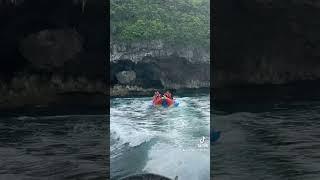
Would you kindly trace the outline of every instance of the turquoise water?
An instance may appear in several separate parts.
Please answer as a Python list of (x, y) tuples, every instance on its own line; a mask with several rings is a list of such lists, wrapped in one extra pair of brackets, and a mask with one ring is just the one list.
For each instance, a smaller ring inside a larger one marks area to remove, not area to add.
[[(210, 116), (210, 98), (208, 94), (194, 97), (175, 97), (180, 102), (179, 106), (174, 108), (150, 108), (151, 97), (139, 98), (117, 98), (111, 99), (110, 116), (110, 158), (111, 178), (114, 179), (137, 173), (147, 172), (159, 174), (172, 178), (176, 176), (180, 179), (191, 180), (208, 180), (210, 176), (210, 153), (209, 142)], [(205, 137), (204, 141), (199, 141)]]

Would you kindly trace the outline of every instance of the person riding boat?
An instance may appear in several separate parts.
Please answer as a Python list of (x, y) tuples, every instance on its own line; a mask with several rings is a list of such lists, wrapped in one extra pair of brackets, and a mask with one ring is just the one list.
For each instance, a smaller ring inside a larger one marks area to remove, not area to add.
[(161, 105), (162, 104), (162, 100), (161, 95), (157, 90), (154, 94), (153, 99), (153, 104), (156, 105)]
[(162, 99), (166, 102), (163, 102), (163, 105), (166, 106), (172, 106), (170, 105), (174, 104), (174, 99), (173, 101), (172, 94), (168, 91), (166, 91), (163, 96), (163, 98)]
[(166, 91), (162, 96), (157, 90), (154, 94), (152, 102), (153, 106), (157, 106), (168, 107), (174, 106), (176, 107), (180, 104), (174, 100), (171, 93), (168, 91)]
[(172, 95), (169, 91), (167, 91), (164, 93), (164, 97), (168, 98), (172, 100), (173, 100)]
[(153, 96), (153, 101), (154, 103), (156, 99), (162, 96), (161, 95), (158, 91), (156, 91)]

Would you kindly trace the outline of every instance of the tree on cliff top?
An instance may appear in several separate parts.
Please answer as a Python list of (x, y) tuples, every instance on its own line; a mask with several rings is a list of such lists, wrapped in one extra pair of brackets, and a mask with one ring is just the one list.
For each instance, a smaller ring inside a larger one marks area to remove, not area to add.
[(175, 45), (184, 45), (191, 44), (192, 46), (207, 47), (209, 46), (210, 32), (210, 0), (111, 0), (110, 14), (111, 18), (111, 31), (113, 40), (123, 42), (138, 42), (142, 41), (146, 42), (154, 40), (161, 40), (167, 43)]

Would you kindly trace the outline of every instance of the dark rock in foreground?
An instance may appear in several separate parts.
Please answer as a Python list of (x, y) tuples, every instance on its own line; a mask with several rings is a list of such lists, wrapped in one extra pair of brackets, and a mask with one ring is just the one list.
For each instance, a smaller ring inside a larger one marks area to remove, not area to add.
[[(133, 175), (120, 179), (123, 180), (173, 180), (171, 179), (160, 175), (154, 174), (149, 173), (147, 174), (141, 174)], [(178, 180), (178, 177), (176, 177), (175, 180)]]

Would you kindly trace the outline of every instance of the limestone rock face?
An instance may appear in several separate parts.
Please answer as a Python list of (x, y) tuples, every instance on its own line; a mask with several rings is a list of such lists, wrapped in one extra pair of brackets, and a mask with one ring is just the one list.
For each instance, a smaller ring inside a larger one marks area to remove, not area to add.
[(0, 38), (0, 108), (19, 107), (27, 105), (33, 106), (36, 105), (46, 106), (52, 103), (62, 105), (66, 103), (82, 104), (86, 105), (101, 104), (97, 107), (104, 107), (106, 100), (102, 97), (106, 97), (108, 89), (105, 82), (106, 76), (106, 40), (108, 35), (106, 31), (105, 2), (98, 0), (41, 0), (37, 1), (17, 0), (0, 0), (0, 15), (1, 19)]
[(134, 63), (130, 60), (122, 60), (114, 62), (111, 62), (111, 80), (111, 86), (114, 86), (118, 84), (127, 85), (135, 85), (146, 89), (151, 88), (168, 88), (172, 89), (195, 88), (210, 88), (210, 63), (197, 63), (189, 62), (186, 58), (172, 57), (164, 57), (162, 58), (145, 58), (144, 60)]
[(230, 88), (236, 86), (271, 84), (285, 84), (299, 81), (320, 80), (320, 64), (319, 57), (320, 41), (319, 2), (307, 0), (278, 1), (272, 0), (257, 0), (253, 1), (245, 0), (225, 0), (215, 4), (215, 10), (216, 20), (214, 23), (217, 28), (213, 31), (216, 46), (214, 48), (215, 58), (213, 64), (213, 68), (214, 88)]
[(20, 50), (24, 57), (30, 61), (35, 67), (43, 68), (44, 67), (59, 67), (63, 66), (65, 62), (71, 59), (77, 55), (77, 53), (81, 52), (83, 44), (82, 43), (82, 38), (78, 32), (74, 30), (70, 29), (60, 29), (56, 30), (50, 29), (46, 29), (34, 34), (32, 34), (23, 39), (21, 43)]
[(116, 74), (116, 76), (117, 80), (122, 84), (128, 84), (136, 79), (136, 73), (133, 71), (122, 71)]
[(134, 43), (128, 44), (111, 42), (110, 49), (110, 61), (113, 62), (123, 59), (127, 59), (136, 62), (142, 61), (144, 58), (153, 57), (153, 58), (158, 57), (164, 57), (175, 56), (179, 57), (184, 58), (191, 62), (210, 62), (210, 52), (209, 48), (204, 48), (194, 47), (191, 45), (182, 47), (169, 45), (164, 43), (160, 40), (156, 41)]
[[(199, 47), (193, 47), (192, 44), (185, 46), (172, 45), (166, 44), (161, 40), (145, 42), (125, 43), (111, 41), (110, 46), (110, 60), (111, 74), (110, 72), (111, 87), (119, 84), (126, 85), (133, 85), (148, 89), (151, 88), (169, 88), (173, 89), (194, 88), (208, 88), (210, 85), (210, 52), (209, 48)], [(134, 76), (132, 72), (136, 72)]]

